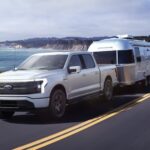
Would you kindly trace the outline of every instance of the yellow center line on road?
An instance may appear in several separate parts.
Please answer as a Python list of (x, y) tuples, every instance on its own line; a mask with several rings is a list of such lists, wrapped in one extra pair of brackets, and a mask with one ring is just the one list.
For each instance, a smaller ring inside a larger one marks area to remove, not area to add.
[(24, 149), (32, 150), (36, 150), (42, 148), (59, 141), (71, 136), (82, 131), (99, 123), (120, 113), (127, 110), (140, 103), (141, 103), (149, 98), (150, 98), (150, 94), (146, 94), (141, 97), (123, 105), (113, 110), (108, 112), (105, 114), (86, 121), (74, 126), (59, 132), (46, 137), (33, 142), (19, 147), (14, 149), (15, 150), (26, 150)]

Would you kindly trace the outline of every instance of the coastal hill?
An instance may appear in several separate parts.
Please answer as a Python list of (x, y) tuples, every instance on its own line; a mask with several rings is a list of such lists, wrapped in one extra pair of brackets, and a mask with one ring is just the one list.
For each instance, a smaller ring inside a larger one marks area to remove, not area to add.
[[(0, 47), (20, 48), (46, 48), (55, 49), (60, 50), (58, 49), (67, 50), (87, 50), (90, 45), (93, 41), (97, 41), (108, 38), (112, 38), (110, 37), (93, 37), (89, 38), (79, 37), (66, 37), (64, 38), (35, 38), (23, 40), (12, 41), (8, 41), (0, 42)], [(150, 42), (150, 36), (136, 36), (135, 39), (141, 40), (145, 40)]]
[(77, 37), (70, 37), (60, 38), (56, 38), (52, 37), (54, 38), (35, 38), (23, 40), (12, 41), (8, 41), (0, 42), (0, 46), (4, 46), (14, 48), (46, 48), (55, 49), (60, 50), (58, 49), (69, 50), (67, 49), (74, 50), (87, 50), (87, 49), (92, 42), (95, 41), (101, 40), (106, 38), (108, 37), (95, 37), (91, 38)]

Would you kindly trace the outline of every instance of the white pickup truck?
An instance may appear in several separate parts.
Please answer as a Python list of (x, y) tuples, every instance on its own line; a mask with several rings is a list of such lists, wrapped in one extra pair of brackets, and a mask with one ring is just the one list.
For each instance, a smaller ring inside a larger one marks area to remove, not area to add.
[(43, 108), (48, 108), (51, 114), (55, 118), (59, 118), (63, 116), (65, 112), (66, 104), (70, 104), (72, 102), (76, 102), (77, 98), (97, 93), (100, 94), (100, 93), (104, 95), (105, 99), (110, 100), (112, 97), (113, 87), (118, 83), (116, 73), (116, 65), (98, 66), (95, 60), (91, 53), (87, 52), (50, 52), (46, 53), (35, 54), (26, 59), (17, 69), (10, 71), (5, 72), (0, 74), (0, 110), (1, 116), (7, 118), (12, 117), (15, 111), (29, 111), (34, 109)]

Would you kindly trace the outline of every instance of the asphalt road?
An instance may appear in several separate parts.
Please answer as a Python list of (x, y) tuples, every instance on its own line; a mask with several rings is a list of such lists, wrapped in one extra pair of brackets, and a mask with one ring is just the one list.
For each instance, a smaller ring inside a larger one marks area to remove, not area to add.
[[(72, 150), (82, 149), (91, 150), (149, 150), (150, 148), (150, 98), (145, 98), (144, 101), (141, 100), (143, 95), (150, 92), (150, 89), (146, 88), (145, 89), (132, 87), (133, 88), (120, 89), (120, 95), (116, 94), (111, 104), (101, 101), (97, 99), (85, 101), (68, 107), (65, 117), (58, 121), (53, 120), (49, 118), (45, 112), (40, 112), (40, 114), (24, 113), (16, 113), (12, 119), (8, 120), (0, 120), (0, 150), (8, 150), (17, 148), (22, 149), (22, 145), (28, 144), (37, 140), (42, 145), (43, 143), (42, 149), (53, 150), (60, 150), (58, 149)], [(76, 127), (76, 126), (86, 122), (87, 120), (91, 122), (74, 130), (75, 134), (71, 134), (72, 130), (65, 133), (65, 129), (67, 130), (71, 127)], [(64, 133), (59, 136), (55, 138), (50, 136), (52, 135), (61, 132), (59, 131), (64, 131)], [(138, 105), (134, 100), (140, 97)], [(32, 149), (36, 146), (33, 142), (30, 147)], [(49, 140), (43, 138), (48, 136), (53, 139)], [(127, 105), (126, 109), (120, 107)], [(43, 142), (39, 141), (41, 138)], [(45, 144), (47, 141), (49, 144)]]

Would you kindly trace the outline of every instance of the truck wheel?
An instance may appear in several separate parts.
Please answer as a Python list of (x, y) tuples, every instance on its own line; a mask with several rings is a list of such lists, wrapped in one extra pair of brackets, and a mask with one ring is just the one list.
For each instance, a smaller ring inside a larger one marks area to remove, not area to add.
[(64, 115), (66, 106), (66, 95), (64, 91), (60, 89), (57, 89), (53, 91), (50, 97), (50, 104), (49, 108), (51, 116), (56, 119), (60, 118)]
[(9, 119), (13, 116), (14, 112), (15, 111), (1, 111), (0, 113), (0, 117), (5, 119)]
[(112, 80), (109, 78), (108, 77), (105, 81), (104, 85), (104, 89), (103, 93), (104, 91), (103, 95), (104, 99), (108, 101), (110, 101), (111, 100), (113, 95), (113, 91)]

